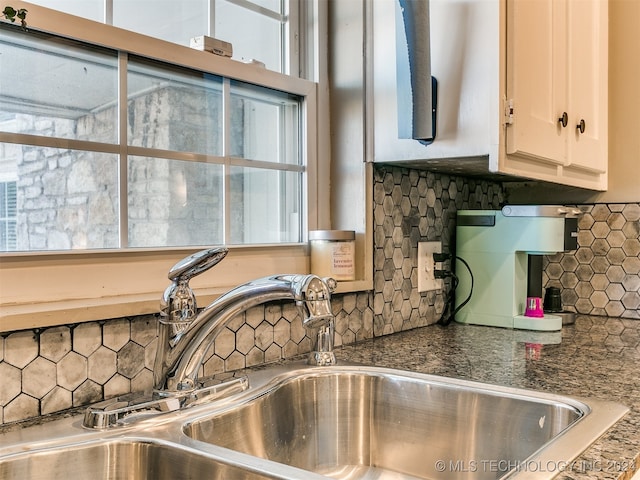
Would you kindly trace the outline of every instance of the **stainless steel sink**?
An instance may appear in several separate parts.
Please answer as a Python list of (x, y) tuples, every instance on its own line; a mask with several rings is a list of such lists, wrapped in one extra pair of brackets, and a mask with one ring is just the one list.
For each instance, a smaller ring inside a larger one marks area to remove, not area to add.
[(105, 430), (82, 428), (82, 414), (0, 434), (0, 478), (4, 480), (66, 480), (70, 478), (154, 480), (185, 478), (318, 480), (329, 477), (348, 479), (491, 479), (504, 478), (551, 479), (629, 410), (615, 403), (578, 399), (383, 368), (349, 365), (317, 367), (289, 363), (247, 372), (250, 388), (224, 398), (126, 422)]
[(70, 479), (70, 478), (99, 480), (103, 479), (154, 480), (197, 479), (201, 478), (214, 479), (262, 480), (280, 477), (257, 473), (235, 465), (211, 457), (191, 449), (150, 439), (121, 439), (108, 441), (98, 441), (86, 443), (75, 443), (24, 453), (19, 453), (0, 460), (0, 477), (4, 480)]
[(405, 479), (471, 478), (486, 479), (526, 473), (538, 478), (550, 478), (594, 441), (627, 410), (623, 406), (608, 403), (580, 401), (565, 397), (372, 367), (333, 367), (286, 373), (234, 407), (187, 423), (185, 433), (194, 439), (335, 478), (382, 478)]

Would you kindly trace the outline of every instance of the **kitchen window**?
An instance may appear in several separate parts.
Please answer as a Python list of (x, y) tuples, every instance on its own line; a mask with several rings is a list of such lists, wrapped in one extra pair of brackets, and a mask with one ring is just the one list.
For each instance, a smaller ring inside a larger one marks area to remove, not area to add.
[[(3, 83), (0, 89), (0, 137), (14, 142), (16, 155), (2, 162), (17, 178), (17, 238), (13, 249), (21, 251), (48, 251), (140, 247), (177, 247), (218, 244), (234, 245), (296, 243), (303, 241), (303, 209), (305, 163), (301, 146), (303, 97), (210, 73), (56, 37), (7, 27), (0, 32), (0, 45)], [(67, 148), (53, 146), (64, 139)]]
[(210, 274), (201, 276), (195, 284), (203, 302), (243, 281), (276, 273), (303, 273), (308, 271), (307, 231), (318, 227), (319, 205), (328, 200), (328, 186), (317, 179), (327, 178), (328, 164), (318, 165), (318, 84), (253, 64), (248, 64), (19, 1), (13, 7), (28, 7), (29, 31), (4, 23), (0, 25), (0, 151), (0, 171), (15, 176), (15, 248), (3, 243), (0, 264), (0, 331), (155, 312), (159, 294), (167, 284), (166, 273), (175, 261), (204, 246), (225, 244), (233, 253)]
[(296, 41), (299, 36), (298, 21), (300, 3), (296, 0), (191, 0), (187, 1), (165, 0), (37, 0), (32, 3), (146, 35), (181, 45), (189, 45), (191, 38), (204, 34), (233, 44), (233, 58), (242, 61), (256, 60), (262, 62), (270, 70), (297, 75), (298, 58)]

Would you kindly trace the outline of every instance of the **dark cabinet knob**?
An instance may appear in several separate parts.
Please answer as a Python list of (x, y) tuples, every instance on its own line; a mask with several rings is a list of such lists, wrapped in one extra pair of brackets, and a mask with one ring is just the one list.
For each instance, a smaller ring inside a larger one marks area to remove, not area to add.
[(585, 132), (586, 124), (584, 120), (585, 119), (581, 119), (579, 123), (576, 126), (577, 130), (582, 134)]
[(558, 118), (558, 122), (563, 128), (567, 126), (568, 124), (568, 116), (567, 112), (563, 112), (561, 117)]

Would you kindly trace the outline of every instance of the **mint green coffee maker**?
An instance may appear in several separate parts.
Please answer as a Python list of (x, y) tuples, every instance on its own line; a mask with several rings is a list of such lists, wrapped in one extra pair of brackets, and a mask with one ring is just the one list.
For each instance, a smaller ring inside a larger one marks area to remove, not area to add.
[(533, 304), (527, 304), (528, 299), (542, 299), (542, 256), (577, 249), (577, 221), (581, 211), (575, 208), (560, 206), (513, 206), (504, 206), (501, 210), (462, 210), (457, 212), (456, 243), (456, 257), (465, 261), (456, 261), (456, 274), (459, 280), (455, 295), (456, 313), (455, 320), (461, 323), (540, 331), (556, 331), (562, 329), (562, 317), (544, 313), (540, 309), (538, 314), (529, 309)]

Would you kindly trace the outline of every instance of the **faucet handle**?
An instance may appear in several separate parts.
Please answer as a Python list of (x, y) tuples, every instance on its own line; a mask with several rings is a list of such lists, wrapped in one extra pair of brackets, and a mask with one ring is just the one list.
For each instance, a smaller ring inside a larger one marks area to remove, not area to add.
[(169, 279), (177, 283), (181, 281), (188, 281), (193, 277), (198, 275), (209, 269), (219, 263), (228, 254), (228, 248), (224, 247), (217, 247), (197, 252), (181, 260), (170, 269), (168, 275)]
[(184, 327), (194, 319), (197, 312), (197, 304), (195, 295), (188, 283), (191, 278), (207, 270), (217, 264), (227, 255), (228, 249), (224, 247), (218, 247), (197, 252), (181, 260), (170, 269), (168, 277), (172, 282), (164, 292), (161, 302), (161, 321), (174, 324), (176, 331)]

